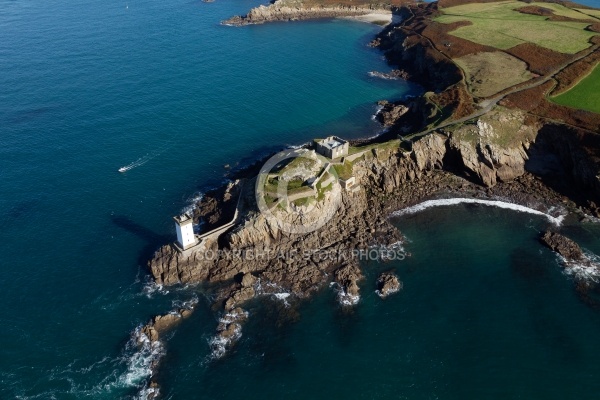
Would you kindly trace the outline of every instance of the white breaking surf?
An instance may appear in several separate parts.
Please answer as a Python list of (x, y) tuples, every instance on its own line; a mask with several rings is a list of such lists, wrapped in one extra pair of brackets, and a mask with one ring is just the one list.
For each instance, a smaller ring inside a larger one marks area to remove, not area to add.
[(556, 226), (560, 226), (564, 218), (564, 214), (557, 217), (542, 212), (538, 210), (517, 204), (496, 200), (489, 200), (469, 198), (453, 198), (447, 199), (429, 200), (407, 208), (393, 212), (391, 216), (399, 216), (417, 213), (433, 207), (457, 205), (462, 204), (477, 204), (512, 210), (514, 211), (527, 213), (544, 217)]

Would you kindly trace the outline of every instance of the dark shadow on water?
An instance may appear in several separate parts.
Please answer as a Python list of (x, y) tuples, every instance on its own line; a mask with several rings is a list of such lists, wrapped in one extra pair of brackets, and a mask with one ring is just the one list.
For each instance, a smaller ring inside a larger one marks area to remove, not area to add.
[(266, 298), (261, 300), (257, 308), (251, 312), (252, 317), (244, 328), (245, 333), (248, 338), (247, 346), (249, 353), (259, 360), (260, 373), (287, 372), (296, 367), (297, 363), (293, 346), (289, 340), (295, 327), (295, 323), (299, 321), (300, 315), (295, 305), (287, 306), (282, 302)]
[(29, 199), (25, 200), (21, 200), (13, 206), (4, 211), (0, 217), (0, 222), (5, 229), (8, 225), (18, 221), (27, 217), (31, 217), (31, 214), (35, 212), (37, 207), (40, 203), (40, 200), (34, 199)]
[[(364, 322), (359, 310), (360, 304), (353, 306), (341, 306), (338, 304), (332, 305), (334, 310), (332, 317), (334, 321), (335, 333), (338, 342), (341, 346), (346, 348), (352, 346), (352, 344), (361, 341), (360, 334), (361, 326)], [(361, 287), (361, 291), (367, 290), (365, 288)], [(337, 294), (334, 300), (337, 304)]]
[(553, 265), (549, 265), (544, 261), (544, 257), (539, 252), (539, 245), (525, 248), (518, 248), (511, 253), (511, 269), (516, 279), (516, 285), (521, 289), (531, 321), (533, 330), (538, 339), (535, 341), (546, 347), (548, 357), (556, 358), (558, 363), (575, 365), (581, 361), (583, 352), (577, 341), (568, 331), (561, 315), (556, 313), (548, 304), (548, 299), (552, 299), (552, 292), (558, 289), (550, 278), (549, 268), (553, 268)]
[(143, 240), (145, 244), (138, 257), (138, 265), (146, 266), (148, 262), (152, 257), (157, 248), (172, 241), (172, 237), (165, 235), (160, 235), (130, 219), (129, 217), (121, 215), (111, 215), (110, 218), (113, 224), (126, 231), (133, 234)]
[(15, 112), (11, 115), (6, 118), (6, 122), (9, 124), (18, 124), (28, 122), (32, 120), (43, 116), (53, 111), (57, 110), (60, 106), (55, 105), (51, 106), (43, 106), (35, 108), (28, 109)]
[(529, 286), (535, 286), (539, 285), (540, 281), (548, 278), (548, 270), (549, 266), (544, 264), (540, 259), (537, 249), (525, 248), (517, 248), (510, 254), (510, 264), (513, 275), (518, 278), (518, 282), (522, 282)]

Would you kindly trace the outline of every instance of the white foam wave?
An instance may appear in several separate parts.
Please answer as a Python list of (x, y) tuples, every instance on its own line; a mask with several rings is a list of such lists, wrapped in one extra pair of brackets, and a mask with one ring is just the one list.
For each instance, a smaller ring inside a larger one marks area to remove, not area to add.
[(356, 296), (348, 294), (343, 290), (338, 293), (338, 299), (339, 303), (343, 306), (353, 306), (359, 303), (360, 300), (360, 296), (356, 295)]
[(379, 105), (376, 108), (376, 109), (375, 113), (371, 116), (371, 120), (376, 121), (377, 121), (377, 117), (379, 113), (383, 110), (383, 106)]
[(293, 145), (287, 144), (285, 148), (292, 149), (296, 150), (304, 148), (308, 145), (308, 141), (307, 143), (305, 143), (297, 145)]
[(280, 301), (282, 301), (285, 306), (288, 307), (290, 306), (290, 302), (289, 304), (288, 299), (291, 295), (292, 294), (285, 292), (281, 292), (283, 293), (275, 293), (274, 292), (273, 297)]
[(398, 80), (399, 78), (390, 74), (376, 71), (372, 71), (368, 72), (368, 74), (370, 77), (374, 77), (387, 80)]
[(154, 294), (158, 293), (159, 294), (168, 294), (169, 290), (165, 289), (164, 285), (158, 284), (152, 280), (148, 280), (144, 285), (142, 291), (142, 292), (148, 299), (152, 298)]
[(559, 255), (559, 258), (564, 266), (565, 264), (564, 272), (565, 274), (573, 277), (578, 280), (586, 281), (587, 282), (600, 283), (600, 257), (590, 252), (585, 252), (584, 256), (587, 260), (583, 262), (575, 262), (571, 260), (568, 260)]
[(232, 333), (231, 335), (222, 335), (223, 330), (209, 340), (209, 345), (211, 349), (211, 353), (209, 357), (210, 360), (216, 360), (222, 358), (227, 353), (228, 349), (242, 337), (242, 327), (239, 321), (247, 318), (248, 313), (244, 311), (242, 315), (232, 312), (224, 314), (219, 320), (219, 326), (226, 327), (233, 326)]
[(152, 376), (154, 368), (160, 359), (165, 354), (163, 344), (159, 341), (151, 341), (142, 331), (142, 326), (139, 326), (133, 333), (126, 346), (126, 350), (133, 351), (127, 361), (127, 370), (123, 373), (119, 379), (120, 383), (125, 386), (137, 386), (142, 382)]
[(186, 201), (187, 204), (181, 211), (182, 214), (186, 213), (190, 213), (194, 211), (197, 207), (197, 203), (203, 199), (204, 195), (204, 193), (200, 192), (196, 192), (189, 198)]
[(340, 305), (345, 306), (353, 306), (359, 303), (360, 299), (360, 295), (352, 295), (346, 292), (342, 285), (336, 282), (331, 282), (330, 285), (337, 293), (337, 298)]
[[(191, 310), (195, 308), (199, 301), (199, 297), (198, 296), (194, 294), (189, 300), (181, 301), (183, 300), (174, 300), (172, 301), (172, 305), (174, 309), (182, 309)], [(178, 314), (177, 310), (174, 312)]]
[(461, 204), (477, 204), (506, 209), (542, 216), (555, 225), (560, 226), (565, 216), (563, 214), (556, 217), (538, 210), (517, 204), (496, 200), (489, 200), (470, 198), (452, 198), (448, 199), (429, 200), (407, 208), (393, 212), (391, 216), (400, 216), (420, 212), (433, 207), (458, 205)]

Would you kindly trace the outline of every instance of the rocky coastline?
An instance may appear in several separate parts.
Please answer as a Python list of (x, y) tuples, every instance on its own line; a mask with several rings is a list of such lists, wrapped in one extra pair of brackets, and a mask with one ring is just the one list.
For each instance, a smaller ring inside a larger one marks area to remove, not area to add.
[(386, 12), (391, 14), (392, 9), (389, 5), (384, 3), (380, 4), (354, 5), (307, 5), (302, 2), (290, 0), (277, 0), (267, 6), (263, 5), (252, 9), (245, 16), (235, 16), (221, 22), (223, 25), (234, 26), (242, 26), (254, 24), (261, 24), (269, 22), (277, 22), (344, 17), (355, 17), (364, 15), (375, 12)]
[[(360, 260), (352, 256), (353, 252), (388, 248), (402, 242), (403, 238), (390, 219), (391, 212), (431, 199), (462, 197), (501, 200), (526, 206), (549, 214), (559, 212), (580, 220), (600, 216), (600, 169), (593, 154), (582, 144), (582, 132), (578, 129), (535, 117), (521, 110), (502, 107), (458, 126), (444, 128), (412, 141), (385, 141), (423, 128), (431, 111), (430, 106), (419, 97), (396, 102), (381, 101), (377, 117), (389, 133), (372, 140), (360, 142), (368, 150), (352, 163), (359, 190), (341, 192), (341, 205), (328, 223), (319, 230), (303, 234), (286, 233), (273, 224), (260, 212), (254, 194), (256, 165), (232, 175), (232, 183), (209, 192), (194, 206), (194, 220), (214, 227), (230, 220), (238, 197), (241, 212), (236, 224), (221, 236), (204, 241), (202, 251), (183, 253), (167, 243), (158, 250), (147, 265), (157, 285), (185, 285), (206, 282), (215, 285), (214, 308), (220, 321), (211, 346), (216, 358), (223, 356), (242, 334), (244, 322), (252, 316), (243, 308), (245, 303), (258, 296), (276, 293), (302, 299), (332, 284), (337, 288), (341, 305), (350, 307), (360, 300), (359, 282), (363, 279)], [(455, 65), (439, 58), (421, 42), (411, 43), (407, 34), (396, 26), (389, 26), (372, 44), (382, 49), (390, 63), (402, 68), (389, 77), (409, 78), (438, 94), (460, 82), (461, 76)], [(279, 0), (273, 4), (252, 9), (245, 17), (235, 17), (222, 23), (237, 26), (267, 22), (366, 14), (379, 6), (328, 8), (290, 8)], [(167, 316), (157, 317), (142, 329), (143, 336), (154, 342), (187, 315), (189, 310), (177, 310)], [(392, 272), (380, 276), (373, 284), (383, 298), (402, 289), (402, 282)], [(563, 241), (545, 235), (542, 241), (561, 255), (565, 247)], [(452, 91), (460, 116), (461, 88)], [(326, 197), (319, 207), (327, 207), (331, 199)], [(596, 288), (585, 284), (586, 293)]]

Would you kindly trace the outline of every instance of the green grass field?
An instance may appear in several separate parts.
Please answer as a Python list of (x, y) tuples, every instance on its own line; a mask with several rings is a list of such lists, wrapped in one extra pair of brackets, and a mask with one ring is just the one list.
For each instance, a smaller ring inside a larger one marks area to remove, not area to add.
[(561, 53), (574, 54), (590, 46), (589, 39), (598, 33), (586, 31), (587, 23), (555, 21), (547, 21), (546, 17), (521, 13), (515, 10), (528, 5), (534, 5), (552, 9), (558, 15), (572, 16), (576, 14), (585, 17), (577, 12), (560, 5), (542, 2), (529, 4), (513, 1), (506, 1), (494, 3), (474, 3), (451, 7), (442, 9), (443, 14), (434, 20), (443, 23), (451, 23), (461, 21), (470, 21), (471, 25), (458, 28), (450, 33), (453, 35), (477, 43), (505, 50), (523, 43), (529, 42)]
[(594, 112), (600, 114), (600, 64), (598, 64), (590, 74), (569, 90), (551, 99), (553, 101), (558, 104), (570, 107)]

